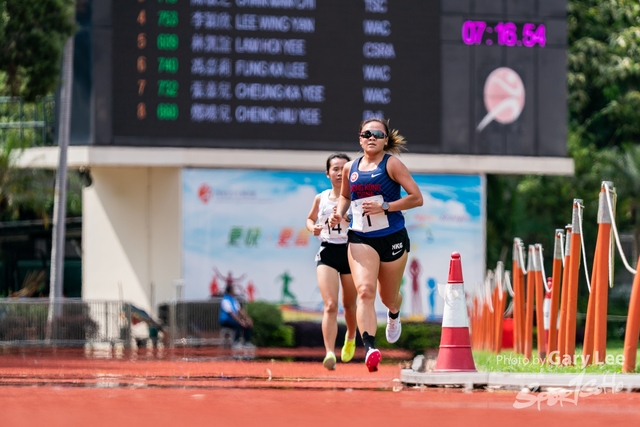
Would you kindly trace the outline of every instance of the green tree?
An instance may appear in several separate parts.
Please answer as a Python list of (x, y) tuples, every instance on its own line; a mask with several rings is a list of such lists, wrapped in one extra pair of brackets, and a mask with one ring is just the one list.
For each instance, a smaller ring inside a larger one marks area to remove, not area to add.
[[(18, 133), (8, 133), (3, 140), (0, 140), (0, 221), (10, 221), (36, 219), (43, 219), (47, 228), (52, 217), (53, 203), (53, 196), (55, 181), (55, 171), (51, 170), (27, 168), (17, 168), (14, 164), (15, 159), (28, 144), (19, 138)], [(73, 170), (68, 174), (68, 189), (67, 208), (68, 216), (80, 216), (82, 212), (82, 190), (87, 184), (84, 171)]]
[(637, 140), (640, 134), (640, 4), (636, 0), (572, 0), (569, 4), (568, 26), (569, 30), (569, 70), (568, 74), (570, 129), (586, 144), (593, 144), (596, 149), (623, 145)]
[[(61, 58), (65, 42), (75, 31), (72, 17), (75, 12), (76, 0), (0, 0), (0, 94), (18, 96), (29, 102), (41, 96), (51, 95), (59, 82)], [(14, 166), (14, 158), (40, 136), (30, 129), (18, 132), (12, 128), (0, 134), (0, 221), (8, 221), (30, 219), (42, 219), (48, 224), (52, 214), (55, 171), (36, 169), (21, 169)], [(69, 175), (69, 190), (67, 202), (67, 213), (72, 216), (81, 214), (81, 190), (84, 181), (79, 173), (72, 171)], [(40, 111), (41, 106), (25, 104), (17, 111), (17, 103), (5, 104), (0, 116), (0, 120), (8, 122), (18, 122), (24, 113), (28, 111), (32, 120), (42, 120), (42, 114), (54, 114), (48, 110), (35, 117), (35, 111)], [(85, 4), (87, 0), (80, 0), (80, 4)]]
[(13, 162), (15, 157), (24, 148), (15, 134), (9, 134), (5, 140), (0, 143), (0, 221), (8, 221), (22, 219), (43, 219), (47, 225), (51, 217), (53, 185), (41, 185), (44, 183), (53, 182), (51, 172), (39, 169), (22, 169), (14, 167)]
[(28, 101), (33, 101), (37, 97), (52, 93), (59, 81), (60, 61), (65, 41), (74, 33), (75, 29), (71, 19), (75, 10), (75, 0), (0, 0), (0, 70), (1, 88), (5, 94), (22, 97)]

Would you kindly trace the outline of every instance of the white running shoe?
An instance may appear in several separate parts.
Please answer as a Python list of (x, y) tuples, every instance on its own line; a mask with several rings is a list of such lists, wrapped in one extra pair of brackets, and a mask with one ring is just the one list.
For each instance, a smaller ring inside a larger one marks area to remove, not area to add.
[(401, 330), (402, 330), (401, 326), (400, 317), (393, 319), (389, 317), (389, 310), (387, 313), (387, 324), (385, 333), (387, 341), (390, 343), (394, 343), (398, 340), (401, 335)]

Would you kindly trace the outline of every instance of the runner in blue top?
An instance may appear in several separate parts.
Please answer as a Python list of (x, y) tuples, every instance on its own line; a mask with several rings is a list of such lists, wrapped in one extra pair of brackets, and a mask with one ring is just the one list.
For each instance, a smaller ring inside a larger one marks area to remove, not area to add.
[[(348, 234), (348, 255), (352, 276), (358, 293), (357, 322), (366, 350), (365, 363), (370, 372), (376, 371), (381, 358), (380, 351), (375, 348), (375, 335), (377, 324), (375, 302), (377, 283), (381, 301), (388, 309), (386, 337), (391, 344), (400, 338), (401, 328), (399, 314), (402, 302), (402, 296), (399, 291), (410, 248), (410, 241), (405, 227), (402, 211), (423, 205), (423, 199), (419, 188), (406, 167), (396, 156), (405, 144), (404, 138), (395, 130), (390, 131), (386, 120), (374, 118), (365, 121), (360, 125), (359, 137), (364, 156), (344, 164), (341, 194), (336, 213), (330, 219), (330, 226), (338, 225), (350, 206), (352, 213), (351, 229)], [(401, 187), (407, 194), (403, 198), (400, 193)]]

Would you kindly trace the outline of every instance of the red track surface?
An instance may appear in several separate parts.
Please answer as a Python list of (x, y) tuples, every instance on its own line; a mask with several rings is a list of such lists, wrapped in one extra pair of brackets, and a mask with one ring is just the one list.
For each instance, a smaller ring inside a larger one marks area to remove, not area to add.
[[(61, 351), (54, 354), (34, 351), (0, 355), (0, 425), (4, 427), (25, 426), (67, 427), (72, 426), (102, 427), (125, 426), (282, 426), (326, 427), (330, 425), (359, 426), (405, 426), (444, 425), (476, 426), (527, 425), (633, 426), (640, 424), (640, 393), (610, 393), (581, 397), (576, 402), (550, 405), (546, 400), (538, 411), (536, 405), (515, 410), (516, 392), (464, 391), (458, 388), (409, 388), (399, 383), (400, 363), (382, 364), (378, 373), (369, 373), (361, 361), (338, 365), (335, 371), (327, 372), (319, 362), (253, 361), (230, 360), (209, 349), (198, 351), (178, 351), (161, 357), (143, 352), (136, 358), (129, 355), (121, 359), (87, 358), (77, 352)], [(394, 354), (386, 352), (387, 361)]]

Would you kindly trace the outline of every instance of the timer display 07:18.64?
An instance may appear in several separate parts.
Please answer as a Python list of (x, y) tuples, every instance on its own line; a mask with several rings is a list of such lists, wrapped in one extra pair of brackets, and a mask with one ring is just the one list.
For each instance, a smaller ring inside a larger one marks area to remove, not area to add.
[(490, 45), (533, 47), (537, 45), (543, 48), (546, 44), (546, 28), (544, 24), (526, 23), (500, 22), (472, 21), (468, 20), (463, 23), (462, 28), (462, 41), (468, 45), (479, 45), (483, 44)]

